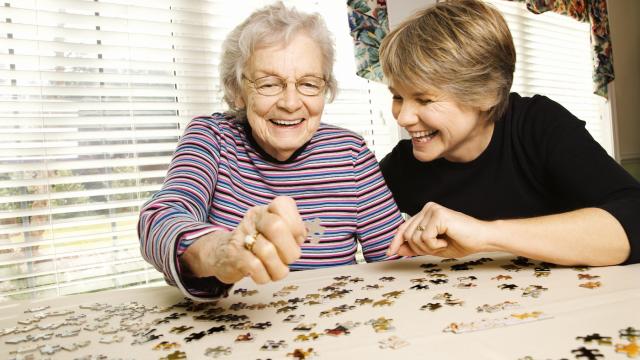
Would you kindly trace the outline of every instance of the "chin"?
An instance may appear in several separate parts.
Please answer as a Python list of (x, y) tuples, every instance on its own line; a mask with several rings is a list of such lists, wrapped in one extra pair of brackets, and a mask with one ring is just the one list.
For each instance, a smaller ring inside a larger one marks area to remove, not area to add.
[(416, 159), (421, 162), (429, 162), (437, 159), (442, 156), (429, 153), (413, 151), (413, 154)]

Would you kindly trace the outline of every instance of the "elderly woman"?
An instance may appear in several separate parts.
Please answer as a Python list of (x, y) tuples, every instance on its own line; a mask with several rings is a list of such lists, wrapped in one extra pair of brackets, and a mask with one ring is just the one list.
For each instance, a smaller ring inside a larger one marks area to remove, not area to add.
[(399, 125), (407, 130), (412, 139), (401, 141), (381, 163), (383, 174), (401, 210), (413, 216), (399, 230), (390, 247), (389, 254), (413, 255), (430, 254), (445, 257), (459, 257), (478, 252), (503, 251), (535, 259), (566, 265), (606, 265), (640, 262), (640, 184), (621, 168), (593, 139), (585, 129), (585, 124), (558, 104), (543, 96), (523, 97), (510, 92), (516, 56), (511, 34), (501, 14), (491, 6), (478, 1), (451, 1), (439, 3), (418, 13), (395, 29), (384, 39), (380, 51), (380, 59), (393, 96), (392, 111)]
[(225, 99), (233, 112), (192, 119), (179, 143), (162, 188), (141, 210), (139, 229), (142, 255), (187, 295), (199, 301), (224, 296), (232, 285), (247, 275), (259, 284), (284, 278), (290, 271), (356, 263), (357, 238), (367, 261), (385, 260), (388, 247), (402, 219), (380, 172), (377, 162), (362, 138), (346, 130), (320, 122), (326, 98), (332, 99), (337, 88), (332, 71), (334, 59), (333, 43), (325, 24), (317, 14), (309, 15), (285, 7), (280, 3), (255, 12), (229, 34), (223, 45), (220, 70)]

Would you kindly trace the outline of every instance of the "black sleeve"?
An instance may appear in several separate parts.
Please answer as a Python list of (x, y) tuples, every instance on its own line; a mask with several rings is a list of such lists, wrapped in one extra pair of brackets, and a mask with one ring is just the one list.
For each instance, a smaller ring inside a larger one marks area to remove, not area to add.
[(534, 138), (542, 152), (542, 160), (549, 185), (553, 187), (555, 193), (573, 208), (598, 207), (608, 212), (618, 220), (624, 229), (629, 240), (631, 250), (625, 264), (640, 262), (640, 184), (613, 159), (606, 152), (591, 136), (585, 127), (585, 123), (579, 120), (560, 105), (543, 97), (535, 97), (529, 113), (534, 115), (534, 120), (531, 124)]
[(403, 178), (402, 173), (402, 165), (406, 160), (402, 159), (401, 148), (401, 143), (398, 143), (391, 152), (384, 157), (380, 162), (380, 166), (382, 174), (386, 183), (389, 188), (400, 211), (407, 214), (407, 209), (403, 209), (403, 205), (404, 203), (403, 198), (405, 195), (403, 189), (408, 188), (401, 183)]

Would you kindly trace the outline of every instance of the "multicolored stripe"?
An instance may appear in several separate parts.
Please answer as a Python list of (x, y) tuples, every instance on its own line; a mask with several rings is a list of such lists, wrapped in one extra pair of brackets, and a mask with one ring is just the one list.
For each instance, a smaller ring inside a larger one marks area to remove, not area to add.
[(367, 262), (387, 260), (385, 252), (402, 219), (391, 194), (382, 177), (376, 160), (361, 137), (347, 130), (322, 123), (317, 132), (303, 150), (293, 159), (283, 164), (267, 160), (252, 146), (244, 125), (219, 113), (209, 117), (195, 118), (189, 125), (179, 143), (162, 188), (143, 207), (138, 225), (142, 256), (164, 274), (168, 283), (180, 287), (188, 296), (206, 298), (208, 294), (190, 286), (180, 274), (177, 259), (195, 239), (211, 231), (234, 229), (250, 207), (267, 204), (277, 196), (290, 196), (295, 200), (303, 220), (319, 219), (326, 230), (318, 244), (306, 243), (302, 245), (302, 258), (289, 266), (292, 271), (356, 263), (357, 240), (362, 246), (363, 254)]

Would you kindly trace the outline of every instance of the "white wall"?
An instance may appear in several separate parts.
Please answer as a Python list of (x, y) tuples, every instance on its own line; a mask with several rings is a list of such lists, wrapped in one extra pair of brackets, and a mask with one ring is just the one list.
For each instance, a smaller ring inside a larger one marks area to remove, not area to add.
[(607, 0), (612, 46), (615, 77), (613, 84), (612, 110), (615, 117), (615, 131), (617, 135), (619, 154), (623, 164), (631, 162), (640, 164), (640, 31), (640, 1), (634, 0)]
[(416, 11), (436, 3), (436, 0), (387, 0), (387, 4), (389, 23), (390, 29), (394, 28), (403, 20), (411, 15)]

